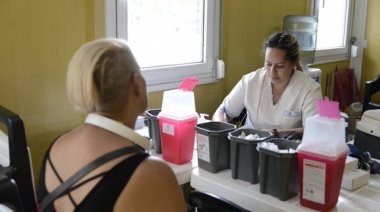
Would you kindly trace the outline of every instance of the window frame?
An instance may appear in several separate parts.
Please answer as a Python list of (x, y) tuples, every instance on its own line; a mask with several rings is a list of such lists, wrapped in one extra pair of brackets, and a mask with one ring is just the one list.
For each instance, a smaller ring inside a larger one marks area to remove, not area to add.
[[(354, 13), (354, 0), (347, 0), (348, 5), (347, 6), (347, 13), (346, 28), (345, 47), (341, 48), (324, 49), (324, 50), (318, 49), (320, 50), (317, 49), (315, 53), (315, 59), (313, 65), (328, 63), (342, 61), (351, 59), (350, 58), (351, 43), (352, 31), (352, 24)], [(314, 16), (318, 17), (319, 13), (319, 8), (318, 6), (320, 1), (328, 1), (326, 0), (312, 0), (311, 3), (311, 15)]]
[[(220, 57), (220, 42), (221, 32), (220, 28), (221, 10), (221, 2), (218, 0), (205, 0), (205, 15), (204, 30), (205, 42), (203, 62), (194, 64), (188, 64), (164, 67), (146, 68), (142, 69), (142, 73), (147, 83), (147, 91), (149, 92), (165, 90), (178, 88), (178, 87), (185, 77), (191, 77), (196, 76), (199, 81), (199, 84), (214, 83), (218, 81), (216, 71), (217, 63)], [(118, 24), (124, 20), (118, 20), (117, 14), (126, 8), (117, 2), (122, 0), (107, 0), (105, 3), (105, 25), (106, 37), (114, 37), (123, 38), (124, 36), (125, 30), (118, 30)]]

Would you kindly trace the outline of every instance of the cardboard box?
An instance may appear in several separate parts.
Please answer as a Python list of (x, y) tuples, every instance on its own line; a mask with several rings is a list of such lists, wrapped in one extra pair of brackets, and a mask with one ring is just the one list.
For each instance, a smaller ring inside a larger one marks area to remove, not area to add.
[(345, 168), (344, 172), (350, 172), (354, 170), (358, 169), (358, 159), (350, 156), (348, 156), (347, 155), (345, 164)]
[(369, 180), (369, 176), (370, 176), (369, 172), (363, 170), (357, 169), (352, 171), (346, 172), (343, 175), (342, 183), (341, 187), (348, 190), (354, 190), (368, 184)]

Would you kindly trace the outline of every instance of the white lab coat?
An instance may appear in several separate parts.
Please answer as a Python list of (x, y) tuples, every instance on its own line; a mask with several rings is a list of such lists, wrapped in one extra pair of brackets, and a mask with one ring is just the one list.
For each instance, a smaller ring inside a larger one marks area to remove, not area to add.
[(247, 109), (248, 114), (245, 127), (260, 129), (275, 129), (298, 128), (303, 126), (307, 117), (317, 114), (316, 99), (322, 99), (321, 87), (320, 84), (314, 81), (310, 76), (303, 72), (295, 71), (292, 76), (290, 81), (279, 100), (276, 104), (273, 104), (273, 98), (270, 79), (265, 76), (266, 70), (262, 68), (241, 77), (242, 78), (224, 100), (220, 106), (221, 109), (225, 108), (227, 115), (234, 118), (240, 114), (243, 108)]

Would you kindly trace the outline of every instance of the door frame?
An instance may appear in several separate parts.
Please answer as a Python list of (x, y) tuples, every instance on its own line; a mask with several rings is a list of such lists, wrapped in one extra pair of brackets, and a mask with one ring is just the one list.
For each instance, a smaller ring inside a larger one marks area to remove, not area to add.
[[(366, 16), (367, 18), (367, 8), (368, 0), (355, 0), (354, 11), (353, 22), (352, 33), (352, 37), (355, 36), (356, 40), (353, 46), (357, 46), (357, 56), (353, 58), (351, 55), (350, 60), (350, 68), (354, 69), (355, 76), (358, 84), (358, 87), (360, 87), (361, 81), (362, 65), (364, 48), (366, 48), (367, 44), (367, 40), (365, 40)], [(351, 48), (352, 50), (352, 45)]]

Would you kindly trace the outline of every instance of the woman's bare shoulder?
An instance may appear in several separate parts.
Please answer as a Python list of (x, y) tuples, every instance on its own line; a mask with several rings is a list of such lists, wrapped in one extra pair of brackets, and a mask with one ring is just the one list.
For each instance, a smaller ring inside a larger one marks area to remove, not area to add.
[(173, 173), (173, 172), (169, 165), (161, 159), (155, 156), (150, 156), (140, 165), (142, 165), (141, 168), (143, 168), (141, 171), (153, 172), (158, 171), (164, 171), (169, 172), (168, 174)]
[[(133, 183), (135, 179), (137, 184), (144, 184), (142, 186), (152, 187), (167, 185), (179, 188), (177, 180), (175, 175), (173, 171), (169, 166), (168, 164), (157, 158), (153, 156), (151, 156), (146, 159), (139, 167), (136, 171), (131, 179)], [(143, 183), (142, 183), (143, 181), (147, 181)]]
[(154, 157), (149, 157), (141, 163), (139, 167), (138, 167), (120, 196), (115, 206), (115, 211), (169, 211), (184, 211), (186, 210), (184, 197), (176, 178), (171, 168), (164, 162)]

